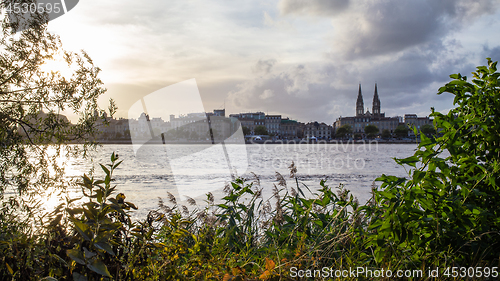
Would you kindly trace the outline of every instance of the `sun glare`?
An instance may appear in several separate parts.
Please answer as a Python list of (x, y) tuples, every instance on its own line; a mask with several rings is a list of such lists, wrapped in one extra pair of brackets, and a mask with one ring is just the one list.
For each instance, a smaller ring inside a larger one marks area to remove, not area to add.
[[(71, 198), (77, 198), (80, 194), (75, 190), (69, 186), (66, 186), (67, 189), (59, 189), (55, 187), (51, 187), (44, 191), (44, 193), (38, 198), (42, 203), (47, 213), (51, 212), (60, 204), (64, 202), (66, 196), (69, 196)], [(66, 152), (66, 148), (63, 147), (59, 155), (55, 160), (58, 166), (64, 168), (65, 180), (69, 181), (71, 177), (72, 178), (79, 176), (83, 174), (83, 172), (77, 169), (72, 164), (74, 159), (65, 157)], [(53, 147), (48, 147), (46, 152), (49, 159), (57, 154), (57, 150)], [(53, 167), (49, 166), (49, 173), (51, 176), (55, 176), (55, 171)]]
[(49, 73), (53, 72), (54, 73), (58, 73), (63, 77), (67, 79), (71, 78), (71, 77), (73, 73), (73, 69), (68, 64), (62, 57), (55, 57), (54, 59), (46, 61), (40, 67), (43, 72)]

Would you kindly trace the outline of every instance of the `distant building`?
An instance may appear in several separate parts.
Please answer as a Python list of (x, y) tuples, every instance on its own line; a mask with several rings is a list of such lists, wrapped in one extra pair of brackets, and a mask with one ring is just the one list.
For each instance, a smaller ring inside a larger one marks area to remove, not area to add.
[(250, 130), (250, 134), (254, 136), (255, 128), (255, 127), (260, 126), (266, 126), (266, 115), (262, 112), (256, 112), (254, 113), (247, 113), (229, 114), (230, 118), (235, 118), (241, 122), (241, 127), (246, 127)]
[(128, 119), (121, 118), (119, 119), (112, 119), (108, 121), (109, 125), (103, 129), (107, 129), (109, 133), (108, 134), (109, 137), (118, 139), (125, 138), (130, 138), (129, 121)]
[(276, 136), (279, 135), (280, 135), (281, 123), (281, 115), (266, 115), (265, 118), (265, 126), (267, 130), (268, 133)]
[(324, 123), (315, 122), (311, 122), (306, 124), (305, 123), (304, 132), (304, 136), (305, 138), (309, 138), (314, 137), (318, 139), (323, 139), (327, 140), (331, 138), (332, 128), (332, 127)]
[(279, 134), (281, 139), (285, 139), (292, 140), (296, 138), (298, 138), (299, 125), (297, 121), (295, 120), (291, 120), (288, 118), (282, 118), (280, 122), (280, 132)]
[(421, 127), (425, 125), (432, 125), (433, 121), (433, 119), (431, 119), (428, 117), (419, 117), (415, 114), (405, 114), (404, 117), (404, 124), (410, 127), (416, 126), (419, 131)]
[(219, 110), (214, 110), (213, 112), (213, 116), (225, 117), (225, 109), (217, 109)]
[(172, 138), (180, 139), (203, 140), (211, 139), (213, 137), (215, 141), (223, 140), (231, 136), (236, 130), (238, 126), (239, 126), (234, 118), (225, 118), (225, 109), (221, 109), (219, 110), (214, 110), (213, 112), (191, 113), (177, 117), (174, 115), (170, 115), (170, 126), (169, 130), (176, 130), (175, 133), (169, 133), (168, 136)]
[(352, 129), (353, 133), (359, 133), (364, 135), (364, 128), (368, 125), (375, 125), (379, 129), (379, 133), (386, 129), (393, 133), (399, 124), (403, 122), (402, 117), (398, 116), (392, 117), (385, 117), (385, 113), (381, 113), (381, 104), (378, 93), (377, 84), (375, 84), (375, 88), (372, 106), (372, 113), (368, 110), (364, 113), (364, 105), (362, 93), (360, 84), (359, 86), (358, 95), (356, 103), (356, 116), (348, 117), (339, 117), (333, 125), (334, 133), (339, 128), (345, 125), (350, 125)]

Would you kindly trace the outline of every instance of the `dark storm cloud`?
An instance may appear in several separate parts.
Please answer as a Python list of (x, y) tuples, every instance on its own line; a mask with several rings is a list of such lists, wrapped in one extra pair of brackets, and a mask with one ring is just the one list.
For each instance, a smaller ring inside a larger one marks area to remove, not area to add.
[(474, 70), (474, 65), (463, 55), (449, 56), (447, 47), (451, 44), (445, 44), (446, 46), (427, 46), (423, 48), (413, 48), (409, 51), (390, 56), (386, 56), (381, 59), (368, 59), (361, 61), (346, 61), (336, 60), (324, 68), (328, 81), (330, 81), (331, 93), (329, 100), (333, 104), (334, 116), (352, 116), (357, 95), (358, 83), (361, 83), (366, 107), (371, 111), (371, 101), (373, 97), (374, 85), (378, 83), (378, 90), (382, 105), (382, 112), (386, 112), (388, 116), (401, 115), (408, 113), (415, 113), (425, 115), (430, 114), (430, 107), (434, 106), (439, 110), (443, 108), (447, 109), (451, 107), (452, 97), (447, 95), (436, 96), (439, 87), (450, 81), (449, 75), (453, 73), (463, 73), (467, 74)]
[(453, 0), (437, 1), (433, 0), (421, 1), (398, 1), (394, 0), (360, 1), (350, 3), (346, 1), (314, 1), (282, 0), (279, 5), (282, 14), (297, 14), (313, 16), (327, 16), (333, 19), (333, 28), (337, 35), (333, 43), (334, 50), (339, 52), (346, 59), (355, 59), (377, 55), (381, 55), (401, 51), (414, 46), (442, 40), (449, 32), (457, 30), (465, 23), (469, 23), (481, 15), (493, 13), (498, 7), (498, 1), (490, 0)]
[[(330, 88), (334, 98), (330, 98), (330, 104), (337, 115), (352, 115), (359, 81), (363, 84), (366, 107), (370, 107), (373, 94), (374, 83), (378, 82), (383, 110), (392, 115), (401, 115), (405, 113), (428, 113), (431, 106), (449, 108), (445, 104), (451, 105), (452, 98), (446, 95), (436, 96), (438, 87), (449, 81), (449, 75), (453, 73), (469, 73), (475, 69), (470, 59), (471, 53), (463, 50), (460, 41), (460, 36), (455, 37), (464, 27), (475, 22), (479, 17), (493, 13), (498, 9), (499, 1), (482, 0), (474, 1), (463, 0), (427, 1), (402, 1), (386, 0), (341, 2), (337, 1), (313, 1), (281, 0), (278, 6), (283, 15), (297, 15), (309, 17), (325, 17), (331, 19), (334, 36), (331, 42), (331, 52), (327, 55), (331, 62), (324, 69), (331, 80)], [(491, 54), (498, 54), (498, 49), (487, 49)], [(308, 88), (314, 88), (317, 84), (311, 83)]]

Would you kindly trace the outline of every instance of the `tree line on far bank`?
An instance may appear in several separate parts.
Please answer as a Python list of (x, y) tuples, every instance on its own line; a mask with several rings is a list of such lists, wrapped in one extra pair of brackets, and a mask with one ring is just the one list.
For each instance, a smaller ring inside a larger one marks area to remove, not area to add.
[[(392, 132), (385, 128), (381, 133), (378, 127), (374, 125), (369, 125), (365, 126), (364, 131), (366, 138), (372, 139), (379, 136), (383, 139), (398, 138), (404, 138), (408, 137), (410, 132), (413, 133), (412, 129), (405, 125), (401, 124)], [(353, 130), (351, 126), (346, 124), (336, 130), (335, 137), (340, 139), (352, 137), (355, 139), (359, 139), (362, 138), (362, 134), (358, 132), (353, 133)], [(418, 131), (424, 133), (428, 138), (436, 134), (436, 130), (434, 126), (429, 124), (424, 124)]]

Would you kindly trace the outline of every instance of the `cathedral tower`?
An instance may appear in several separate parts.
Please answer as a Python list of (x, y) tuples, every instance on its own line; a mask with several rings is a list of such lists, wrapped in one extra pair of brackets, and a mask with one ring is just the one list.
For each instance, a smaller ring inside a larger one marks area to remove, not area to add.
[(361, 89), (361, 84), (359, 84), (359, 88), (357, 100), (356, 105), (356, 116), (363, 116), (364, 114), (364, 106), (362, 94)]
[(373, 100), (372, 112), (375, 117), (380, 117), (380, 101), (378, 96), (377, 85), (378, 84), (375, 84), (375, 88)]

